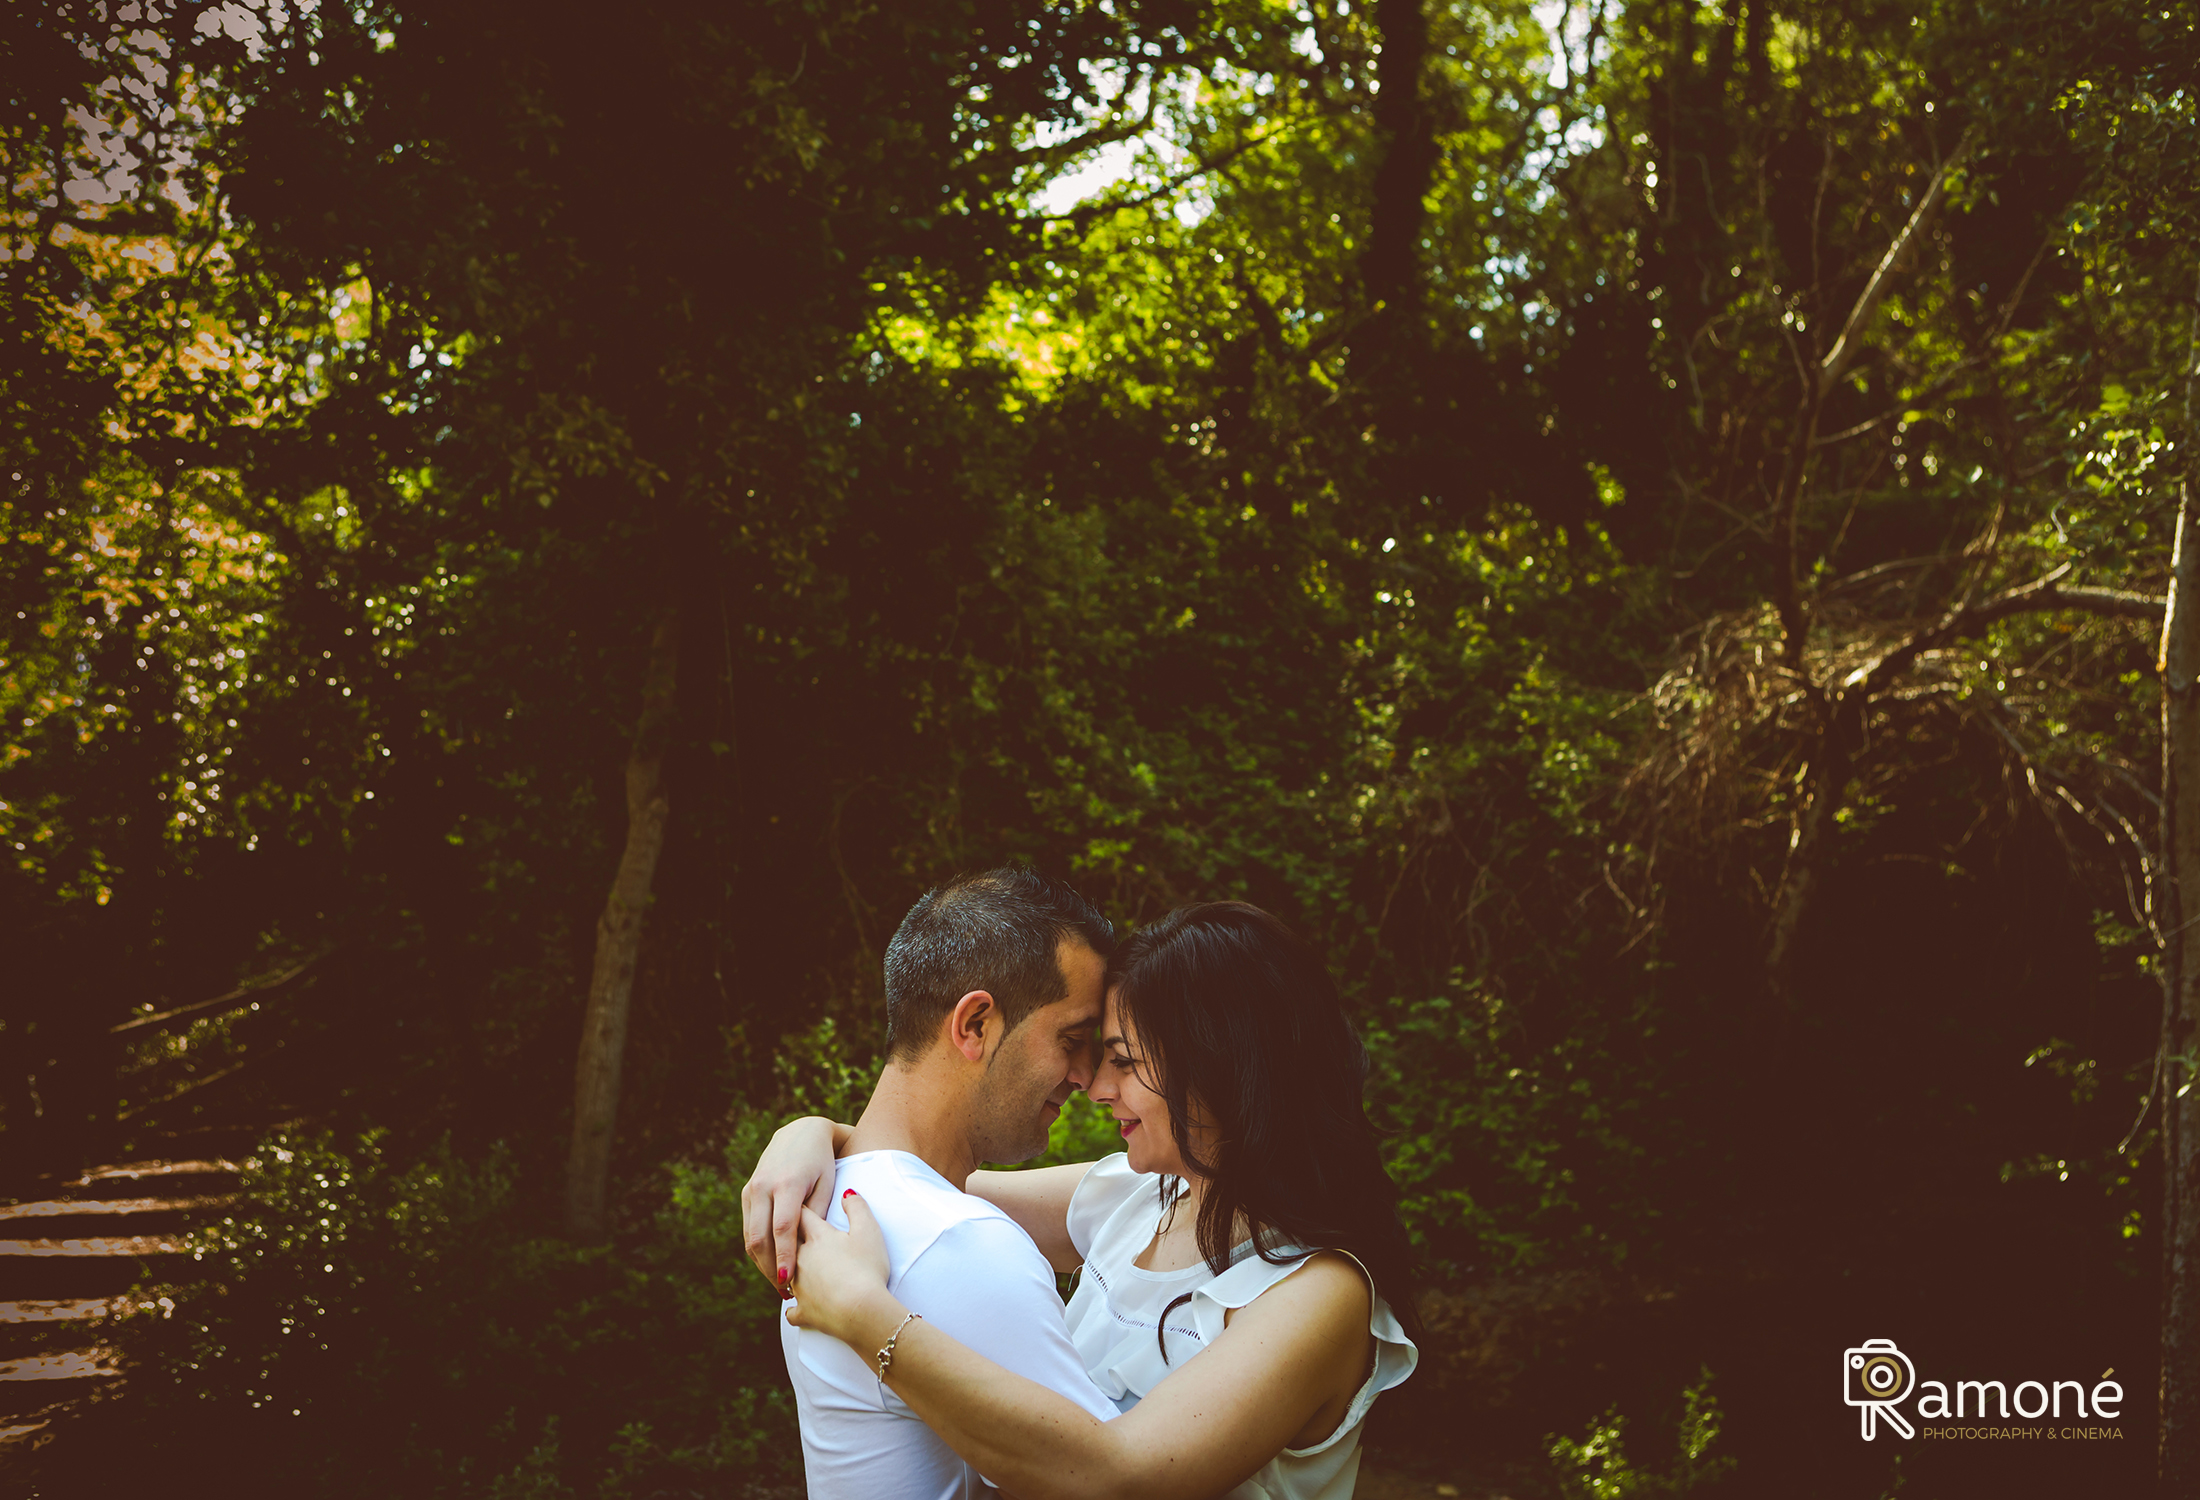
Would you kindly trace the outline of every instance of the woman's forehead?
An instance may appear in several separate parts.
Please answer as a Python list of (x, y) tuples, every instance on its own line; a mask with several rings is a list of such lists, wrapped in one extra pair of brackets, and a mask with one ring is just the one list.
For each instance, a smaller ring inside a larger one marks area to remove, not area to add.
[(1127, 1011), (1120, 1002), (1121, 986), (1117, 985), (1109, 988), (1106, 994), (1102, 1028), (1103, 1036), (1113, 1038), (1127, 1038), (1133, 1030)]

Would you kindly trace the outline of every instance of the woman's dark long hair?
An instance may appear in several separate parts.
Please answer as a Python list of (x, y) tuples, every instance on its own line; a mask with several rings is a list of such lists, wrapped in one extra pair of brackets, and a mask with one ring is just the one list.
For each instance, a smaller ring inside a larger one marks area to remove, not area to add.
[[(1229, 1266), (1234, 1232), (1241, 1215), (1253, 1232), (1255, 1253), (1277, 1265), (1303, 1256), (1307, 1249), (1341, 1249), (1358, 1257), (1409, 1334), (1418, 1335), (1412, 1247), (1396, 1210), (1397, 1191), (1382, 1164), (1362, 1097), (1369, 1061), (1332, 978), (1318, 956), (1276, 917), (1245, 902), (1216, 902), (1183, 906), (1120, 942), (1110, 960), (1108, 982), (1136, 1035), (1141, 1080), (1167, 1100), (1173, 1137), (1187, 1166), (1205, 1181), (1195, 1240), (1209, 1267), (1218, 1275)], [(1196, 1120), (1218, 1132), (1208, 1157), (1199, 1156), (1188, 1134)]]

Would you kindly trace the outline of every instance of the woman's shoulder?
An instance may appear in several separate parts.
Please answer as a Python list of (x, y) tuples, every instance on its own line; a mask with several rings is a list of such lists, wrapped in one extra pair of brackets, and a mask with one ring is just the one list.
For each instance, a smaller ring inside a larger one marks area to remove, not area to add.
[(1271, 1308), (1292, 1308), (1295, 1316), (1311, 1316), (1365, 1330), (1381, 1344), (1395, 1348), (1410, 1361), (1417, 1356), (1409, 1336), (1359, 1259), (1346, 1250), (1291, 1247), (1270, 1250), (1277, 1260), (1248, 1255), (1199, 1290), (1198, 1297), (1218, 1309), (1225, 1324), (1234, 1314), (1282, 1287), (1290, 1289)]
[(1317, 1297), (1327, 1304), (1339, 1305), (1363, 1318), (1371, 1314), (1374, 1300), (1373, 1286), (1356, 1258), (1341, 1250), (1321, 1249), (1305, 1255), (1301, 1264), (1288, 1270), (1290, 1279), (1304, 1294)]
[(1418, 1350), (1356, 1256), (1342, 1250), (1295, 1251), (1280, 1264), (1250, 1256), (1201, 1290), (1198, 1301), (1214, 1305), (1213, 1323), (1229, 1327), (1248, 1315), (1290, 1337), (1357, 1347), (1362, 1338), (1372, 1338), (1375, 1350), (1374, 1369), (1369, 1374), (1368, 1398), (1405, 1380), (1418, 1363)]
[(1294, 1244), (1268, 1244), (1266, 1255), (1254, 1253), (1241, 1243), (1239, 1258), (1200, 1290), (1200, 1295), (1229, 1310), (1240, 1309), (1279, 1285), (1292, 1283), (1295, 1298), (1313, 1298), (1359, 1309), (1363, 1317), (1369, 1308), (1371, 1286), (1356, 1259), (1343, 1251), (1312, 1249)]
[(1315, 1341), (1346, 1339), (1368, 1333), (1376, 1302), (1371, 1287), (1351, 1259), (1336, 1252), (1316, 1252), (1296, 1257), (1288, 1264), (1264, 1266), (1265, 1274), (1238, 1276), (1247, 1266), (1243, 1261), (1201, 1291), (1220, 1306), (1225, 1326), (1233, 1326), (1240, 1318), (1255, 1317), (1262, 1322), (1274, 1321)]

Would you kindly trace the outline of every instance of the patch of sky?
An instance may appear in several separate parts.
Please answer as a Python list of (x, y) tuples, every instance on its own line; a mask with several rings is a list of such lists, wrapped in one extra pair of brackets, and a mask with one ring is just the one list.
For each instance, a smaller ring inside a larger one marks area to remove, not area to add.
[[(1530, 10), (1546, 36), (1550, 87), (1563, 93), (1587, 73), (1607, 62), (1611, 51), (1608, 41), (1596, 32), (1591, 4), (1584, 0), (1536, 0)], [(1537, 185), (1530, 193), (1530, 207), (1540, 208), (1549, 194), (1548, 175), (1571, 159), (1598, 148), (1605, 139), (1602, 110), (1593, 104), (1583, 113), (1571, 117), (1555, 103), (1538, 110), (1535, 122), (1543, 138), (1526, 153), (1524, 163), (1529, 179)]]
[(1311, 11), (1302, 9), (1295, 14), (1303, 25), (1292, 38), (1290, 44), (1291, 49), (1314, 64), (1321, 64), (1323, 57)]
[[(1071, 166), (1053, 176), (1032, 200), (1039, 212), (1052, 216), (1067, 214), (1081, 204), (1098, 197), (1132, 176), (1136, 168), (1139, 142), (1135, 138), (1116, 141), (1093, 148)], [(1040, 144), (1047, 145), (1070, 134), (1070, 127), (1049, 126), (1038, 132)]]
[(1175, 122), (1197, 105), (1200, 80), (1196, 75), (1154, 78), (1150, 75), (1127, 81), (1121, 67), (1100, 68), (1087, 64), (1085, 71), (1101, 104), (1080, 106), (1077, 120), (1041, 122), (1033, 131), (1033, 143), (1042, 148), (1057, 146), (1085, 135), (1104, 132), (1111, 120), (1147, 120), (1145, 129), (1077, 151), (1032, 194), (1032, 206), (1043, 215), (1060, 216), (1128, 187), (1133, 192), (1159, 190), (1179, 220), (1189, 226), (1202, 221), (1213, 208), (1212, 192), (1198, 176), (1182, 182), (1195, 163), (1172, 131)]
[(1549, 40), (1551, 62), (1550, 83), (1554, 88), (1565, 89), (1573, 77), (1605, 63), (1612, 53), (1608, 39), (1596, 33), (1593, 0), (1534, 0), (1530, 10)]
[[(1111, 117), (1134, 119), (1147, 114), (1148, 88), (1164, 90), (1147, 128), (1124, 138), (1101, 142), (1076, 153), (1036, 189), (1030, 201), (1040, 214), (1058, 217), (1123, 189), (1153, 191), (1186, 174), (1194, 163), (1171, 127), (1197, 104), (1201, 81), (1196, 75), (1128, 80), (1122, 67), (1087, 66), (1086, 75), (1100, 104), (1082, 106), (1077, 120), (1042, 123), (1033, 132), (1033, 143), (1046, 148), (1101, 129)], [(1608, 38), (1596, 34), (1591, 0), (1535, 0), (1530, 12), (1546, 38), (1550, 87), (1563, 92), (1591, 68), (1606, 65), (1612, 52)], [(1537, 111), (1540, 139), (1525, 156), (1529, 208), (1539, 207), (1549, 193), (1548, 176), (1571, 159), (1599, 148), (1605, 139), (1602, 111), (1592, 106), (1579, 115), (1552, 105)], [(1213, 196), (1202, 179), (1194, 177), (1162, 195), (1181, 222), (1195, 225), (1213, 209)], [(1304, 25), (1291, 40), (1293, 50), (1312, 61), (1321, 57), (1310, 11), (1298, 14)], [(1258, 94), (1273, 87), (1272, 79), (1245, 75), (1216, 79), (1217, 86)]]
[(1514, 254), (1493, 256), (1484, 261), (1484, 270), (1496, 284), (1503, 285), (1507, 280), (1526, 281), (1532, 269), (1526, 252), (1519, 252)]

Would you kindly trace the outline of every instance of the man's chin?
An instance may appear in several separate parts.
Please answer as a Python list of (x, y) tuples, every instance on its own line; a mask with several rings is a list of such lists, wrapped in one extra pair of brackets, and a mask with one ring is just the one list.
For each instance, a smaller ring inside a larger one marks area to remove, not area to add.
[(1049, 1105), (1043, 1112), (1039, 1120), (1036, 1132), (1036, 1143), (1025, 1159), (1040, 1154), (1046, 1150), (1050, 1141), (1052, 1123), (1060, 1117), (1061, 1111), (1059, 1107)]

